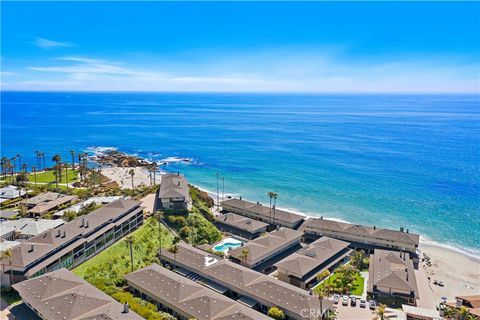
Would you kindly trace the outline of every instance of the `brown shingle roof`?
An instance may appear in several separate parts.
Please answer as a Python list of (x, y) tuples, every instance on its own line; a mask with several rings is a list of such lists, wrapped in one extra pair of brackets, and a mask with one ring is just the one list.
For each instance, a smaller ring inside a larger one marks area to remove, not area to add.
[(143, 319), (131, 310), (129, 313), (123, 313), (123, 305), (66, 269), (60, 269), (26, 281), (13, 285), (14, 289), (18, 291), (24, 301), (35, 308), (44, 317), (50, 320), (79, 319), (93, 319), (94, 316), (102, 314), (107, 316), (111, 319)]
[[(162, 258), (172, 261), (176, 261), (176, 264), (181, 266), (210, 279), (219, 284), (249, 297), (266, 305), (272, 305), (290, 313), (296, 319), (305, 319), (302, 310), (320, 310), (320, 304), (318, 298), (299, 288), (283, 282), (275, 278), (268, 276), (214, 255), (195, 248), (184, 243), (180, 243), (178, 252), (174, 255), (169, 252), (162, 252)], [(323, 304), (324, 310), (331, 307), (331, 302), (324, 300)], [(317, 319), (316, 316), (311, 319)], [(309, 313), (306, 314), (308, 319)]]
[[(12, 249), (13, 254), (11, 260), (13, 267), (25, 267), (38, 260), (45, 257), (51, 252), (65, 245), (78, 237), (77, 242), (72, 242), (75, 246), (79, 245), (83, 241), (85, 241), (85, 237), (97, 229), (110, 223), (123, 213), (130, 210), (141, 207), (139, 201), (127, 199), (119, 199), (87, 215), (75, 219), (57, 228), (46, 231), (21, 243)], [(0, 264), (10, 265), (9, 259), (5, 258), (0, 260)], [(86, 226), (88, 221), (88, 229)]]
[(346, 234), (360, 235), (380, 239), (398, 241), (406, 244), (418, 246), (420, 236), (417, 234), (387, 229), (375, 228), (372, 227), (341, 222), (320, 218), (310, 218), (306, 221), (305, 221), (299, 229), (307, 233), (310, 230), (317, 231), (326, 230), (335, 231)]
[[(323, 237), (311, 243), (308, 247), (304, 248), (276, 263), (275, 267), (287, 270), (288, 274), (292, 274), (300, 278), (302, 278), (328, 260), (343, 251), (348, 247), (349, 243), (331, 238), (327, 237)], [(343, 256), (347, 255), (348, 251), (345, 251), (345, 255), (341, 255)]]
[(39, 204), (27, 211), (30, 213), (42, 214), (47, 212), (63, 204), (65, 204), (74, 201), (79, 198), (78, 197), (74, 195), (72, 196), (63, 196), (51, 201)]
[(224, 224), (229, 225), (242, 230), (252, 233), (258, 232), (258, 231), (266, 228), (269, 224), (259, 221), (246, 217), (233, 213), (225, 213), (227, 214), (220, 215), (215, 217), (216, 220)]
[(234, 319), (255, 320), (259, 319), (266, 320), (270, 318), (220, 294), (199, 284), (176, 273), (162, 267), (156, 264), (153, 264), (142, 269), (126, 275), (125, 278), (128, 282), (148, 293), (152, 298), (156, 298), (159, 302), (166, 303), (186, 313), (192, 318), (202, 320), (236, 318)]
[(159, 198), (168, 198), (183, 197), (188, 200), (190, 198), (189, 193), (188, 183), (184, 176), (177, 174), (166, 174), (162, 176), (159, 193)]
[(374, 254), (370, 255), (369, 277), (368, 284), (369, 292), (373, 292), (373, 286), (391, 288), (394, 293), (396, 289), (406, 291), (414, 291), (417, 299), (419, 299), (413, 262), (408, 253), (375, 249)]
[[(273, 209), (271, 215), (270, 208), (261, 204), (233, 198), (232, 199), (228, 199), (222, 202), (222, 206), (224, 205), (255, 213), (259, 215), (263, 216), (266, 221), (270, 221), (273, 215)], [(289, 224), (293, 223), (294, 224), (298, 223), (304, 219), (304, 216), (290, 212), (282, 210), (277, 208), (275, 211), (275, 221), (280, 222), (285, 222)]]
[(255, 263), (260, 259), (273, 253), (280, 250), (294, 240), (298, 240), (299, 243), (303, 233), (298, 231), (286, 228), (280, 228), (256, 239), (248, 242), (244, 245), (231, 250), (227, 254), (241, 260), (241, 257), (243, 250), (247, 249), (248, 251), (247, 261), (251, 264)]

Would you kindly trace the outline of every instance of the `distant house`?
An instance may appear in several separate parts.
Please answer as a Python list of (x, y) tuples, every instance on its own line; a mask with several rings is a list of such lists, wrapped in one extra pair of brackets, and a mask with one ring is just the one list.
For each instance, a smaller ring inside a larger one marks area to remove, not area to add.
[[(231, 250), (228, 252), (230, 260), (241, 264), (247, 267), (258, 271), (262, 271), (268, 268), (276, 262), (284, 257), (284, 255), (293, 252), (291, 251), (300, 249), (300, 242), (302, 235), (302, 233), (298, 231), (286, 228), (280, 228), (256, 239), (248, 242), (244, 245)], [(243, 256), (244, 252), (248, 252), (247, 256)]]
[(20, 190), (15, 186), (10, 185), (0, 188), (0, 199), (6, 199), (4, 200), (13, 199), (22, 196), (23, 196), (27, 193), (26, 192), (24, 189), (20, 189)]
[(348, 247), (350, 243), (327, 237), (322, 237), (304, 248), (276, 263), (275, 266), (277, 270), (278, 279), (297, 286), (304, 289), (308, 289), (317, 282), (316, 275), (325, 270), (332, 271), (343, 262), (345, 262), (352, 251)]
[(123, 305), (108, 295), (66, 269), (60, 269), (26, 281), (14, 285), (13, 288), (18, 292), (26, 306), (30, 308), (32, 312), (42, 319), (78, 319), (91, 320), (96, 319), (139, 320), (143, 318), (129, 309), (128, 305)]
[(375, 297), (390, 296), (398, 298), (402, 300), (407, 304), (416, 305), (416, 299), (420, 298), (418, 292), (413, 262), (410, 256), (407, 252), (400, 252), (385, 250), (375, 249), (374, 253), (370, 255), (369, 268), (368, 293)]
[(399, 231), (361, 225), (347, 223), (326, 219), (322, 218), (310, 218), (305, 221), (299, 229), (305, 233), (305, 238), (310, 239), (316, 239), (322, 236), (326, 236), (350, 242), (353, 247), (357, 247), (369, 249), (379, 248), (391, 250), (406, 251), (410, 253), (416, 258), (416, 251), (418, 247), (420, 238), (419, 234), (410, 233), (408, 229), (405, 231), (402, 227)]
[(232, 213), (224, 213), (226, 214), (219, 215), (215, 217), (215, 225), (222, 231), (230, 233), (249, 239), (253, 239), (258, 237), (262, 234), (267, 231), (268, 224), (260, 221), (256, 220)]
[(51, 192), (46, 192), (26, 200), (25, 203), (27, 205), (29, 216), (36, 217), (41, 216), (58, 207), (62, 205), (66, 205), (72, 203), (79, 198), (75, 195), (64, 195), (59, 193)]
[(274, 207), (264, 206), (258, 202), (256, 203), (234, 198), (235, 199), (227, 199), (221, 203), (223, 210), (261, 221), (273, 225), (278, 225), (292, 229), (296, 229), (304, 220), (304, 216), (283, 210)]
[(469, 313), (474, 316), (480, 318), (480, 293), (479, 295), (458, 296), (454, 297), (457, 299), (456, 300), (455, 302), (447, 303), (448, 306), (455, 308), (461, 308), (459, 307), (464, 306), (469, 309)]
[(13, 274), (12, 281), (16, 283), (62, 268), (71, 269), (94, 256), (120, 239), (133, 231), (143, 224), (143, 209), (138, 201), (127, 199), (120, 199), (109, 204), (86, 215), (79, 217), (56, 228), (45, 231), (20, 243), (12, 249), (12, 257), (0, 259), (1, 282), (5, 285), (9, 284), (9, 273)]
[(26, 240), (38, 235), (43, 232), (56, 228), (64, 224), (65, 222), (64, 220), (36, 219), (22, 218), (22, 219), (3, 221), (0, 222), (0, 238), (4, 240), (9, 240), (11, 241), (19, 239)]
[(183, 176), (178, 173), (176, 174), (166, 174), (162, 176), (160, 187), (158, 194), (158, 201), (160, 209), (166, 210), (189, 209), (191, 206), (191, 199), (190, 197), (188, 183), (184, 176)]

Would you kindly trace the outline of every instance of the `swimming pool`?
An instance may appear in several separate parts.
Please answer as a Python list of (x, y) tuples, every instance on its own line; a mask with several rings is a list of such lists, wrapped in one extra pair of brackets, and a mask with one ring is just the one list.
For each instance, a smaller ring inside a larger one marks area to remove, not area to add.
[(219, 243), (212, 248), (216, 251), (220, 251), (224, 253), (227, 253), (230, 249), (234, 249), (241, 246), (244, 243), (241, 243), (243, 242), (233, 238), (228, 238), (224, 239)]

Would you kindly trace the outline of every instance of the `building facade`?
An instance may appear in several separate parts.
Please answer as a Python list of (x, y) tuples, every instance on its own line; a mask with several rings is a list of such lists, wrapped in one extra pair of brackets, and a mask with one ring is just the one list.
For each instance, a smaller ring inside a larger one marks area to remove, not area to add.
[(158, 202), (160, 209), (167, 210), (174, 210), (191, 209), (191, 199), (190, 197), (188, 183), (184, 176), (178, 173), (176, 174), (168, 174), (162, 175), (162, 179), (158, 193)]
[(2, 268), (2, 283), (9, 283), (10, 278), (16, 283), (62, 268), (72, 269), (94, 256), (143, 224), (143, 207), (140, 206), (140, 202), (134, 200), (120, 199), (87, 215), (75, 219), (57, 228), (42, 233), (23, 242), (12, 249), (12, 257), (0, 260)]

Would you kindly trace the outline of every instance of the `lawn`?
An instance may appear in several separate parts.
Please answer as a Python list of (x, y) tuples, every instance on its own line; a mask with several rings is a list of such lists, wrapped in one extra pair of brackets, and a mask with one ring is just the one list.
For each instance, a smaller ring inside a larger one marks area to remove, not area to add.
[[(73, 272), (101, 290), (110, 295), (122, 303), (128, 302), (132, 310), (136, 312), (145, 318), (151, 320), (164, 319), (165, 317), (156, 312), (156, 307), (152, 304), (144, 301), (123, 290), (126, 282), (122, 276), (131, 272), (130, 253), (128, 243), (125, 238), (118, 242), (91, 259), (85, 262), (73, 270)], [(158, 235), (158, 221), (154, 218), (149, 218), (144, 225), (132, 233), (133, 245), (133, 249), (134, 271), (154, 263), (158, 263), (157, 251), (160, 247), (160, 243)], [(162, 224), (162, 248), (170, 248), (173, 239), (173, 236)]]
[[(359, 296), (363, 294), (364, 284), (365, 279), (357, 272), (354, 279), (352, 283), (350, 294), (353, 295), (357, 295)], [(335, 272), (326, 280), (319, 285), (319, 286), (323, 287), (326, 284), (331, 284), (334, 288), (337, 281), (336, 281), (341, 275), (341, 273)]]
[(3, 300), (5, 300), (10, 306), (14, 305), (19, 304), (23, 301), (22, 300), (18, 293), (15, 290), (11, 289), (4, 289), (2, 288), (1, 292), (1, 296)]
[[(38, 184), (39, 183), (54, 183), (56, 179), (53, 170), (42, 172), (36, 174)], [(70, 168), (68, 171), (68, 182), (70, 183), (74, 182), (78, 180), (78, 170), (72, 171)], [(62, 173), (61, 181), (58, 182), (60, 183), (66, 183), (65, 174), (65, 170), (63, 170)], [(31, 182), (35, 182), (35, 174), (30, 172), (29, 177), (29, 181)]]

